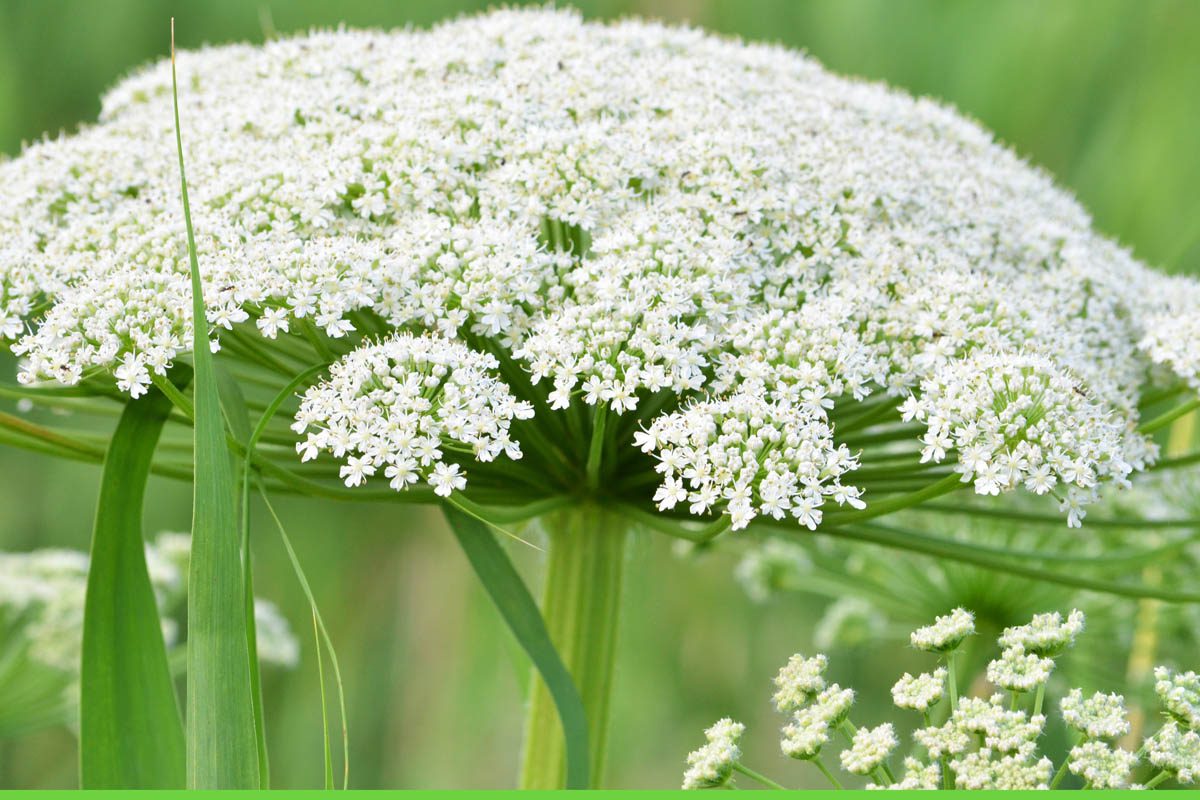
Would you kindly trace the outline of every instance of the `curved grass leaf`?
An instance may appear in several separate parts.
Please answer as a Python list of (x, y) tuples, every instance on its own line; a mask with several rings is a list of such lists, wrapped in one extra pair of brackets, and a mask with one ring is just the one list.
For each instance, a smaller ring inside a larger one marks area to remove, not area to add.
[[(261, 684), (261, 670), (257, 652), (257, 638), (253, 578), (253, 567), (250, 543), (249, 504), (244, 490), (239, 503), (241, 515), (240, 536), (244, 582), (244, 605), (247, 645), (260, 780), (260, 788), (269, 789), (269, 760), (265, 735), (265, 720)], [(215, 364), (218, 394), (223, 416), (230, 432), (238, 442), (247, 442), (251, 435), (249, 420), (245, 399), (240, 387), (232, 373), (219, 364)], [(248, 466), (235, 459), (233, 468), (248, 470)]]
[(235, 504), (235, 482), (208, 335), (204, 302), (189, 204), (180, 129), (172, 20), (172, 79), (174, 119), (193, 300), (193, 338), (195, 434), (194, 459), (194, 496), (188, 610), (187, 781), (189, 788), (216, 789), (259, 788), (261, 780), (249, 653), (247, 643), (245, 583)]
[(173, 404), (160, 392), (152, 389), (142, 400), (128, 403), (112, 436), (105, 463), (95, 521), (85, 601), (80, 696), (80, 779), (82, 788), (183, 788), (185, 781), (185, 742), (173, 682), (170, 674), (156, 601), (147, 570), (141, 520), (145, 488), (156, 444)]
[(520, 576), (486, 524), (453, 506), (445, 506), (444, 511), (450, 526), (473, 568), (512, 632), (532, 661), (545, 683), (557, 707), (566, 743), (567, 767), (565, 789), (585, 789), (589, 787), (589, 754), (587, 721), (579, 692), (553, 644), (537, 605)]
[[(342, 732), (343, 769), (342, 789), (348, 788), (350, 761), (348, 728), (343, 681), (337, 654), (318, 608), (315, 597), (289, 537), (264, 488), (260, 485), (260, 496), (274, 521), (292, 565), (294, 573), (309, 603), (318, 637), (317, 653), (325, 747), (325, 788), (332, 788), (333, 774), (324, 674), (319, 648), (323, 642), (330, 659), (338, 695)], [(270, 416), (264, 415), (264, 422)]]

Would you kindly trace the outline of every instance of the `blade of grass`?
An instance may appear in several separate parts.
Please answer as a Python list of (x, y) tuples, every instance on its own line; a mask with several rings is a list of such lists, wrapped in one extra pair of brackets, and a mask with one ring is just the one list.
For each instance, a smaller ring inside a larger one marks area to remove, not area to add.
[(168, 664), (157, 605), (147, 569), (142, 528), (143, 499), (155, 447), (172, 405), (164, 395), (153, 389), (141, 400), (128, 402), (108, 447), (97, 508), (85, 600), (80, 685), (80, 785), (86, 789), (162, 789), (184, 787), (186, 746), (175, 690)]
[[(343, 752), (343, 789), (347, 788), (350, 767), (348, 729), (344, 691), (339, 662), (329, 634), (321, 616), (312, 590), (288, 535), (266, 492), (260, 485), (259, 489), (261, 498), (275, 523), (297, 579), (309, 603), (316, 624), (330, 659), (338, 694), (339, 710), (342, 726)], [(331, 753), (326, 748), (326, 774), (330, 774), (332, 767)], [(322, 700), (324, 708), (324, 681), (322, 677)]]
[(235, 484), (208, 336), (204, 301), (189, 203), (180, 124), (172, 18), (171, 29), (171, 59), (173, 111), (192, 293), (195, 432), (194, 460), (195, 468), (191, 559), (190, 563), (188, 611), (187, 781), (189, 788), (214, 789), (259, 788), (261, 781), (249, 652), (247, 646), (245, 582), (235, 505)]
[(324, 769), (324, 788), (331, 791), (334, 786), (331, 740), (329, 733), (328, 708), (325, 687), (323, 660), (321, 652), (322, 646), (319, 627), (315, 613), (313, 613), (313, 622), (315, 645), (314, 651), (316, 656), (320, 689), (323, 735)]
[(520, 576), (490, 530), (488, 524), (450, 505), (443, 508), (451, 528), (478, 577), (517, 640), (533, 662), (549, 690), (559, 714), (566, 742), (567, 760), (566, 789), (584, 789), (589, 787), (589, 759), (587, 722), (581, 698), (571, 676), (554, 646), (537, 605)]
[[(244, 456), (240, 465), (241, 490), (240, 495), (241, 523), (241, 537), (246, 579), (245, 583), (246, 619), (253, 696), (255, 707), (255, 720), (258, 742), (262, 788), (269, 788), (269, 762), (265, 739), (265, 725), (262, 705), (261, 674), (258, 668), (252, 570), (252, 556), (250, 548), (250, 518), (249, 489), (256, 447), (268, 424), (280, 407), (299, 385), (325, 368), (323, 364), (303, 371), (280, 391), (264, 412), (255, 428), (251, 431), (240, 389), (229, 371), (218, 371), (221, 391), (222, 404), (234, 435), (241, 441), (246, 442)], [(321, 677), (323, 719), (325, 712), (324, 681)], [(331, 772), (331, 764), (327, 764), (327, 772)], [(239, 411), (230, 414), (231, 407)], [(320, 644), (318, 639), (318, 660)]]
[[(261, 685), (261, 670), (257, 652), (257, 637), (254, 598), (252, 555), (250, 545), (250, 531), (248, 499), (244, 490), (240, 499), (241, 518), (240, 535), (244, 581), (243, 595), (248, 658), (261, 789), (270, 788), (269, 759), (265, 735), (265, 723)], [(246, 442), (251, 434), (245, 399), (240, 387), (230, 371), (219, 364), (214, 364), (220, 405), (229, 431), (238, 442)], [(242, 470), (244, 489), (247, 464), (236, 460), (233, 468)]]

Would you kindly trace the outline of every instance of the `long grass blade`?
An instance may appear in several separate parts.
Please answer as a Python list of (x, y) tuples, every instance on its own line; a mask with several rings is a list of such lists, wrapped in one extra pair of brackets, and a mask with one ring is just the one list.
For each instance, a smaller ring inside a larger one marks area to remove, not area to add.
[[(284, 526), (264, 490), (260, 487), (260, 495), (276, 525), (298, 581), (307, 598), (316, 625), (329, 656), (337, 689), (342, 730), (343, 758), (343, 789), (348, 788), (350, 761), (348, 728), (343, 681), (339, 663), (332, 641), (318, 608), (314, 594)], [(324, 714), (325, 705), (323, 668), (318, 664), (321, 675), (321, 684), (323, 716), (326, 720), (326, 740), (328, 728), (327, 719)], [(327, 745), (326, 750), (326, 776), (330, 775), (332, 768), (331, 754)]]
[(105, 462), (95, 522), (85, 602), (80, 685), (80, 783), (85, 789), (147, 789), (182, 788), (185, 783), (185, 741), (175, 691), (168, 664), (157, 605), (147, 569), (142, 528), (143, 498), (155, 447), (173, 404), (157, 390), (151, 390), (143, 399), (128, 403), (112, 436)]
[[(257, 638), (254, 597), (252, 554), (250, 544), (250, 522), (248, 498), (245, 489), (249, 466), (243, 461), (235, 461), (235, 469), (241, 469), (243, 490), (240, 500), (240, 535), (244, 584), (243, 594), (248, 658), (259, 768), (260, 788), (267, 789), (270, 783), (269, 762), (265, 731), (265, 719), (261, 683), (261, 671), (257, 650)], [(231, 372), (215, 363), (218, 394), (223, 416), (230, 432), (237, 442), (245, 442), (251, 437), (251, 432), (245, 399), (240, 387)]]
[(235, 483), (207, 332), (208, 328), (188, 197), (180, 123), (174, 49), (174, 23), (172, 19), (172, 83), (174, 120), (193, 300), (193, 341), (195, 430), (194, 459), (195, 473), (188, 612), (187, 781), (189, 788), (214, 789), (259, 788), (261, 780), (249, 653), (247, 643), (245, 584), (235, 505)]
[(544, 681), (557, 707), (566, 742), (567, 764), (566, 789), (586, 789), (589, 785), (588, 728), (584, 709), (578, 690), (553, 644), (537, 605), (520, 576), (486, 524), (454, 506), (445, 506), (444, 511), (453, 532), (477, 575), (516, 638), (530, 658)]

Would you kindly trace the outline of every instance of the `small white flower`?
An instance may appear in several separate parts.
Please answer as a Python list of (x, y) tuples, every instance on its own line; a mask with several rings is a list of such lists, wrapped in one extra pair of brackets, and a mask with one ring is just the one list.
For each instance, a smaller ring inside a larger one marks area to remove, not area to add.
[(1029, 624), (1005, 629), (998, 641), (1001, 647), (1006, 649), (1019, 647), (1026, 652), (1045, 657), (1053, 658), (1074, 644), (1075, 638), (1083, 629), (1085, 621), (1083, 611), (1073, 610), (1065, 621), (1059, 611), (1035, 615)]
[(1176, 721), (1170, 720), (1159, 731), (1147, 740), (1147, 754), (1151, 763), (1157, 767), (1170, 773), (1179, 783), (1188, 784), (1196, 782), (1200, 775), (1200, 733), (1189, 730), (1182, 730)]
[(819, 708), (801, 708), (795, 712), (790, 723), (782, 727), (781, 748), (782, 752), (789, 757), (801, 760), (810, 760), (818, 756), (823, 745), (828, 742), (831, 734), (831, 727), (829, 721)]
[(938, 668), (932, 673), (924, 673), (915, 677), (906, 672), (891, 690), (894, 703), (897, 707), (925, 712), (938, 703), (943, 696), (947, 672), (945, 668)]
[(827, 659), (822, 653), (810, 658), (795, 653), (779, 672), (773, 681), (777, 689), (772, 700), (778, 710), (785, 713), (800, 709), (827, 687), (823, 675), (827, 665)]
[(966, 637), (975, 634), (974, 614), (961, 608), (956, 608), (949, 615), (937, 617), (933, 625), (920, 628), (912, 633), (910, 639), (912, 646), (918, 649), (930, 652), (949, 652), (957, 648)]
[(434, 468), (434, 472), (428, 479), (429, 484), (434, 487), (437, 496), (448, 497), (453, 491), (465, 489), (466, 484), (466, 478), (459, 474), (460, 467), (456, 464), (437, 463)]
[(1130, 729), (1130, 724), (1127, 718), (1123, 696), (1116, 694), (1106, 694), (1098, 692), (1085, 699), (1081, 690), (1073, 688), (1068, 695), (1062, 699), (1060, 705), (1064, 721), (1067, 725), (1092, 739), (1114, 739), (1125, 735)]
[(860, 728), (854, 733), (851, 747), (840, 754), (842, 767), (853, 774), (868, 775), (884, 763), (899, 743), (891, 723), (884, 723), (872, 729)]
[(986, 674), (989, 681), (999, 688), (1017, 692), (1028, 692), (1047, 681), (1054, 667), (1054, 661), (1025, 651), (1020, 645), (1007, 647), (999, 658), (991, 661), (988, 665)]
[(147, 393), (151, 380), (150, 376), (143, 362), (142, 358), (132, 353), (127, 353), (123, 356), (121, 364), (114, 371), (118, 388), (129, 393), (131, 397), (135, 399)]
[(1154, 675), (1156, 679), (1155, 690), (1164, 709), (1172, 716), (1191, 729), (1200, 732), (1200, 675), (1193, 671), (1173, 673), (1165, 667), (1156, 667)]
[(732, 776), (733, 768), (741, 756), (739, 741), (745, 729), (744, 725), (725, 717), (705, 731), (706, 744), (688, 755), (687, 762), (688, 768), (684, 775), (682, 786), (684, 790), (693, 789), (717, 788), (726, 785)]
[(1113, 747), (1101, 741), (1091, 741), (1080, 744), (1071, 750), (1068, 759), (1068, 766), (1071, 772), (1083, 778), (1087, 783), (1089, 788), (1100, 789), (1118, 789), (1126, 787), (1131, 772), (1138, 760), (1136, 755), (1118, 747)]
[(920, 790), (936, 790), (941, 788), (941, 767), (936, 761), (926, 764), (912, 757), (906, 757), (904, 761), (905, 772), (901, 779), (886, 787), (871, 783), (866, 786), (867, 789)]

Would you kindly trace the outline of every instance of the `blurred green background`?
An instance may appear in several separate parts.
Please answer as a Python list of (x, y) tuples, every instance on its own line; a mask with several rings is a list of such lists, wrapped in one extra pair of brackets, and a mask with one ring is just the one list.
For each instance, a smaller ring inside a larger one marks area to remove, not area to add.
[[(948, 101), (976, 118), (1079, 195), (1102, 229), (1154, 264), (1173, 271), (1200, 272), (1200, 4), (1191, 0), (976, 0), (598, 0), (576, 3), (589, 18), (642, 14), (803, 48), (837, 71), (879, 80)], [(505, 787), (514, 784), (525, 676), (514, 646), (436, 515), (391, 508), (281, 500), (280, 507), (307, 568), (341, 657), (348, 696), (354, 787)], [(701, 729), (722, 715), (735, 714), (751, 725), (750, 761), (795, 785), (814, 784), (815, 772), (780, 762), (769, 704), (769, 678), (790, 652), (812, 649), (811, 632), (822, 605), (797, 595), (754, 605), (732, 579), (733, 556), (680, 559), (663, 540), (639, 540), (628, 575), (609, 780), (616, 787), (664, 788), (677, 786), (684, 756), (702, 740)], [(176, 16), (180, 46), (263, 38), (264, 25), (285, 32), (338, 24), (384, 27), (426, 23), (483, 7), (486, 3), (385, 0), (250, 2), (243, 0), (0, 0), (0, 154), (18, 154), (22, 142), (96, 118), (101, 92), (134, 66), (165, 54), (168, 17)], [(278, 602), (302, 637), (301, 668), (266, 675), (267, 717), (275, 786), (319, 786), (321, 779), (320, 706), (306, 606), (275, 536), (258, 510), (257, 592)], [(0, 548), (21, 550), (51, 545), (87, 548), (99, 470), (0, 449)], [(0, 787), (48, 788), (74, 785), (76, 765), (73, 736), (54, 729), (17, 741), (0, 741)], [(835, 678), (883, 704), (896, 673), (927, 666), (895, 646), (877, 642), (834, 657)], [(188, 486), (152, 482), (146, 529), (186, 529), (190, 519)], [(521, 552), (522, 565), (536, 578), (537, 560)], [(868, 702), (861, 717), (876, 723)], [(871, 664), (889, 666), (873, 678)]]

